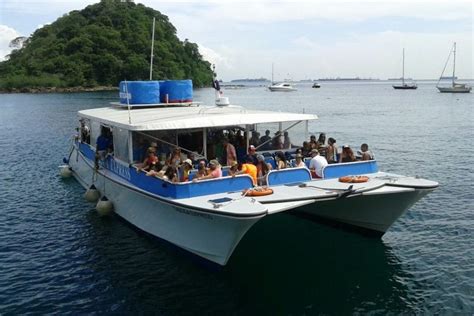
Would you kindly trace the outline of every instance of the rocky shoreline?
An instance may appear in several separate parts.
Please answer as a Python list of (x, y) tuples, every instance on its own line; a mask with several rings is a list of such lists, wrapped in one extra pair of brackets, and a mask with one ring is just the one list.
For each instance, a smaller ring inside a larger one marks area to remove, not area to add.
[(63, 87), (65, 88), (57, 87), (35, 87), (27, 88), (29, 87), (20, 88), (4, 89), (0, 89), (0, 93), (65, 93), (88, 92), (111, 91), (118, 91), (118, 87), (110, 86), (98, 86), (96, 87)]

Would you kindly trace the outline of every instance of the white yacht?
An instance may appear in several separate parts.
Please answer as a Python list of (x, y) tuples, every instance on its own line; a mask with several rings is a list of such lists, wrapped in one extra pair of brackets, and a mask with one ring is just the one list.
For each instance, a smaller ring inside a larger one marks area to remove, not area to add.
[[(263, 191), (255, 190), (252, 178), (248, 175), (227, 176), (227, 169), (223, 167), (223, 176), (218, 178), (195, 181), (197, 169), (192, 170), (187, 181), (175, 183), (165, 178), (147, 174), (136, 167), (143, 161), (143, 149), (155, 142), (159, 153), (167, 147), (179, 147), (183, 151), (206, 160), (215, 159), (211, 143), (215, 135), (237, 130), (244, 134), (247, 147), (253, 133), (265, 131), (271, 123), (281, 131), (291, 132), (298, 126), (307, 134), (308, 122), (316, 120), (318, 116), (311, 114), (288, 113), (254, 110), (229, 104), (227, 98), (219, 97), (215, 106), (205, 106), (193, 103), (186, 97), (186, 102), (181, 102), (180, 97), (173, 97), (174, 103), (129, 104), (128, 100), (134, 98), (133, 92), (121, 90), (121, 96), (127, 101), (102, 108), (83, 110), (78, 112), (79, 131), (71, 145), (69, 156), (64, 159), (63, 174), (70, 172), (88, 192), (97, 191), (102, 198), (99, 202), (107, 200), (115, 213), (144, 232), (160, 238), (195, 255), (220, 265), (225, 265), (242, 238), (253, 225), (264, 218), (280, 212), (300, 212), (310, 216), (321, 217), (359, 227), (381, 235), (416, 202), (438, 186), (437, 182), (411, 177), (390, 174), (379, 171), (375, 160), (349, 163), (331, 164), (323, 168), (323, 179), (313, 179), (309, 170), (304, 167), (270, 171), (265, 177), (266, 187)], [(96, 150), (99, 145), (95, 140), (105, 133), (110, 138), (108, 154)]]
[(297, 88), (293, 87), (291, 83), (287, 82), (283, 82), (281, 83), (275, 83), (268, 87), (270, 91), (275, 92), (277, 91), (282, 92), (286, 92), (297, 91)]

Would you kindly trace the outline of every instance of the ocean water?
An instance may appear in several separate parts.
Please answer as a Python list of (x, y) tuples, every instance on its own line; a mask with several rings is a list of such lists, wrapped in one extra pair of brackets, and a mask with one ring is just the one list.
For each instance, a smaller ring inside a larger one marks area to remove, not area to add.
[[(116, 217), (98, 217), (93, 206), (83, 199), (84, 189), (74, 180), (60, 180), (57, 167), (68, 152), (79, 110), (103, 106), (117, 97), (115, 93), (40, 94), (0, 94), (0, 315), (35, 314), (96, 314), (235, 315), (447, 314), (474, 314), (474, 308), (474, 141), (473, 94), (438, 94), (434, 82), (421, 82), (417, 91), (395, 91), (387, 82), (361, 83), (323, 82), (321, 89), (311, 89), (310, 85), (301, 85), (296, 93), (272, 93), (260, 86), (225, 90), (232, 103), (252, 108), (311, 113), (317, 114), (320, 119), (308, 127), (312, 133), (326, 132), (327, 136), (336, 138), (339, 145), (346, 143), (356, 147), (366, 141), (376, 155), (381, 170), (408, 175), (417, 175), (440, 182), (440, 187), (416, 204), (380, 239), (371, 238), (322, 223), (309, 221), (286, 214), (277, 214), (256, 225), (241, 242), (226, 267), (218, 271), (198, 263), (191, 257), (134, 229)], [(215, 98), (211, 89), (195, 90), (195, 99), (209, 103)]]

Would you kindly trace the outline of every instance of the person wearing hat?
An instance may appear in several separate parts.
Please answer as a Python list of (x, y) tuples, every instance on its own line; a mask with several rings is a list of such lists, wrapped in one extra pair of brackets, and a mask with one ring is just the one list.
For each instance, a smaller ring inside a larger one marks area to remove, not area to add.
[(311, 153), (312, 158), (310, 162), (309, 168), (313, 178), (322, 178), (322, 172), (324, 167), (328, 165), (326, 158), (322, 157), (317, 149), (313, 149), (312, 148)]
[(353, 151), (352, 150), (349, 145), (343, 145), (342, 150), (342, 152), (339, 158), (339, 162), (351, 162), (356, 161), (356, 158)]
[(190, 159), (186, 159), (181, 166), (181, 173), (180, 182), (185, 182), (189, 180), (189, 176), (190, 172), (192, 169), (192, 160)]
[(250, 158), (253, 164), (256, 165), (258, 161), (257, 160), (256, 149), (254, 145), (250, 145), (248, 149), (248, 154), (245, 156), (244, 161), (247, 161), (247, 158)]
[(295, 157), (295, 167), (305, 167), (306, 169), (306, 165), (303, 160), (303, 156), (301, 154), (297, 154)]
[(208, 175), (198, 178), (192, 180), (202, 180), (209, 179), (218, 178), (222, 177), (222, 171), (221, 166), (217, 160), (214, 159), (209, 162), (209, 170), (210, 168)]

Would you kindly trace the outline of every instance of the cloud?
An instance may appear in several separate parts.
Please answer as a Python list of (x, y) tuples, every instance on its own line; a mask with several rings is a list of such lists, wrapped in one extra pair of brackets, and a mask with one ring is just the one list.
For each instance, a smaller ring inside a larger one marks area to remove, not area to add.
[(1, 61), (5, 60), (5, 56), (9, 54), (11, 52), (11, 48), (9, 46), (10, 42), (15, 38), (21, 36), (21, 34), (14, 29), (5, 25), (0, 25), (0, 61)]
[(230, 68), (230, 65), (228, 59), (216, 51), (210, 48), (206, 47), (202, 45), (198, 45), (199, 49), (199, 51), (203, 57), (203, 59), (211, 63), (212, 64), (217, 64), (222, 67)]

